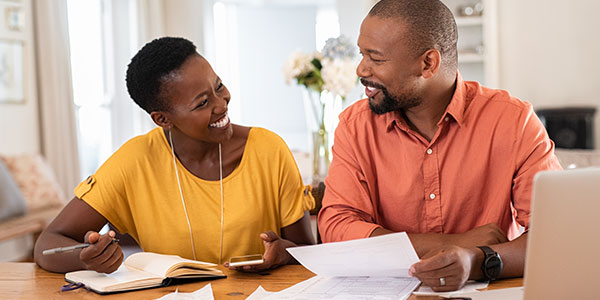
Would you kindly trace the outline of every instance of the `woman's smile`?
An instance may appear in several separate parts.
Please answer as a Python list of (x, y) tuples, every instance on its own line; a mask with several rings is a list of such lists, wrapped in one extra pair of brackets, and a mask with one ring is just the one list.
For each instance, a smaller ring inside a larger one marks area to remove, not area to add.
[(230, 124), (230, 120), (227, 114), (224, 115), (224, 116), (217, 121), (213, 123), (209, 124), (209, 128), (216, 128), (220, 129), (225, 127)]

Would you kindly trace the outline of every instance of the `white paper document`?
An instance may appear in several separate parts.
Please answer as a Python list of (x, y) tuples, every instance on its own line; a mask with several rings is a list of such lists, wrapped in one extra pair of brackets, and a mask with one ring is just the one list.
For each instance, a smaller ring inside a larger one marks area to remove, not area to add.
[(390, 299), (406, 299), (420, 283), (418, 279), (408, 276), (408, 270), (411, 265), (420, 261), (406, 233), (395, 233), (378, 237), (301, 247), (287, 248), (288, 252), (305, 267), (317, 275), (284, 290), (269, 295), (258, 289), (250, 296), (258, 296), (250, 300), (263, 299), (267, 300), (278, 299), (299, 300), (310, 299), (384, 300)]
[(465, 293), (479, 292), (478, 289), (483, 289), (487, 287), (489, 283), (487, 282), (480, 282), (469, 280), (471, 281), (467, 281), (464, 287), (458, 290), (449, 292), (437, 292), (433, 291), (430, 287), (422, 285), (420, 288), (412, 293), (419, 296), (429, 296), (452, 297), (456, 297), (461, 296)]
[(273, 294), (277, 293), (275, 292), (271, 292), (264, 290), (265, 289), (261, 286), (258, 286), (256, 290), (245, 299), (248, 300), (262, 300)]
[(289, 300), (303, 300), (307, 299), (316, 300), (329, 300), (333, 299), (348, 300), (390, 300), (405, 299), (409, 297), (411, 293), (420, 283), (417, 278), (407, 277), (333, 277), (315, 276), (295, 286), (261, 299), (268, 300), (278, 299)]
[(524, 287), (516, 287), (512, 288), (508, 288), (489, 290), (484, 291), (476, 292), (461, 294), (461, 297), (467, 297), (473, 300), (522, 300), (524, 296)]
[(362, 239), (300, 247), (287, 248), (288, 252), (305, 267), (314, 273), (323, 276), (375, 276), (408, 277), (408, 270), (411, 265), (420, 261), (406, 233), (402, 232)]
[(195, 291), (191, 293), (182, 293), (178, 292), (178, 289), (174, 292), (168, 294), (154, 300), (214, 300), (214, 298), (211, 284), (209, 283), (202, 288)]

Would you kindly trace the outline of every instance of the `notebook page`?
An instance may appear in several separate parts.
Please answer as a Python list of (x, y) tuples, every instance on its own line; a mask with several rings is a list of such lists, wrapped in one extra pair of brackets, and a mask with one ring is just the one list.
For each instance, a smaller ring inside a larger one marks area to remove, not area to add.
[(193, 265), (197, 265), (199, 267), (208, 267), (206, 268), (216, 267), (215, 264), (185, 259), (175, 255), (167, 255), (148, 252), (138, 252), (140, 253), (135, 253), (128, 257), (124, 263), (125, 265), (158, 275), (158, 276), (165, 277), (169, 270), (175, 266), (189, 263)]

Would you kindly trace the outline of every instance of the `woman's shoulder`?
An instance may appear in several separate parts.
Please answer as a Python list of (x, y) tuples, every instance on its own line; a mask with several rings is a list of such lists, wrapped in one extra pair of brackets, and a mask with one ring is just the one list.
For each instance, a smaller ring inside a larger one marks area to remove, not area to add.
[(282, 147), (287, 148), (287, 145), (283, 139), (279, 135), (274, 132), (264, 128), (258, 127), (251, 127), (249, 134), (248, 141), (255, 145), (265, 147), (275, 148), (274, 147), (278, 148)]
[(115, 151), (107, 161), (113, 162), (115, 161), (119, 164), (127, 165), (140, 159), (144, 159), (148, 157), (157, 157), (158, 152), (165, 151), (164, 149), (166, 144), (162, 128), (158, 127), (145, 134), (134, 137), (125, 142), (119, 149)]

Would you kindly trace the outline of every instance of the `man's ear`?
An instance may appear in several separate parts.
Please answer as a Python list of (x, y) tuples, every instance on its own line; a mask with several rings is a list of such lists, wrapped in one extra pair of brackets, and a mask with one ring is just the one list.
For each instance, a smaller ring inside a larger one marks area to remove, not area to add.
[(430, 78), (438, 72), (440, 67), (441, 61), (441, 55), (439, 51), (435, 49), (428, 49), (422, 56), (422, 70), (421, 70), (423, 78)]
[(173, 125), (168, 117), (165, 113), (166, 112), (158, 111), (154, 111), (150, 113), (150, 115), (154, 123), (159, 126), (163, 128), (168, 130), (172, 128), (174, 126)]

